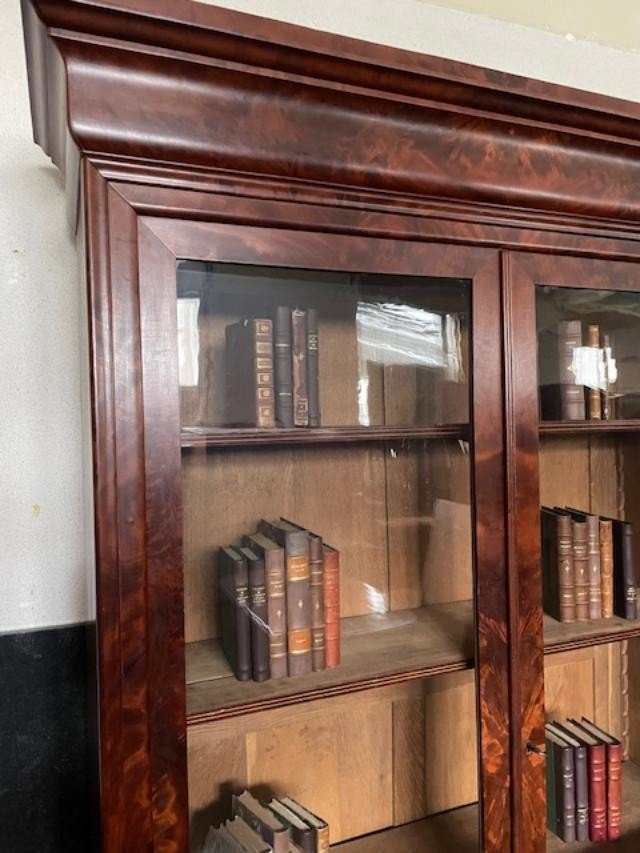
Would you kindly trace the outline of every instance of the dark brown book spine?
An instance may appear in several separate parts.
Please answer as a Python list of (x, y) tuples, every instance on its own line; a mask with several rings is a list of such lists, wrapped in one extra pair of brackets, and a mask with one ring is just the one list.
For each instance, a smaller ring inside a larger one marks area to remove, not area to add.
[(294, 427), (293, 406), (292, 360), (292, 334), (291, 311), (288, 306), (278, 306), (275, 313), (274, 330), (274, 342), (275, 400), (275, 414), (278, 425), (284, 428), (290, 428)]
[(294, 309), (291, 314), (292, 340), (292, 371), (293, 393), (293, 414), (295, 426), (309, 426), (309, 409), (307, 371), (307, 311), (300, 309)]
[(615, 744), (607, 744), (606, 748), (607, 762), (607, 835), (609, 840), (615, 840), (621, 837), (622, 809), (622, 746), (619, 742)]
[(558, 325), (559, 368), (561, 413), (562, 420), (585, 420), (585, 409), (584, 386), (576, 384), (573, 363), (575, 349), (582, 346), (582, 327), (580, 321), (561, 321)]
[(318, 314), (317, 309), (310, 307), (307, 311), (307, 371), (308, 393), (308, 423), (310, 427), (319, 427), (321, 422), (320, 413), (319, 378), (319, 347)]
[(573, 533), (573, 555), (576, 609), (576, 621), (589, 621), (589, 596), (590, 586), (589, 582), (588, 539), (587, 522), (574, 520), (572, 521)]
[(544, 610), (560, 622), (574, 622), (576, 618), (573, 557), (573, 543), (572, 524), (570, 516), (556, 512), (547, 508), (543, 508), (541, 514)]
[(312, 665), (314, 671), (324, 670), (326, 665), (325, 621), (324, 604), (324, 577), (323, 544), (322, 539), (315, 535), (310, 535), (309, 545), (310, 567), (311, 604), (312, 612)]
[(603, 618), (612, 618), (614, 611), (614, 590), (613, 575), (614, 571), (613, 554), (613, 534), (612, 523), (610, 520), (600, 519), (599, 524), (600, 552), (601, 574), (601, 588), (602, 614)]
[(269, 641), (270, 652), (269, 657), (270, 674), (273, 679), (287, 677), (287, 648), (285, 554), (284, 548), (277, 543), (262, 534), (243, 537), (245, 544), (264, 557), (267, 598), (267, 605)]
[(574, 747), (575, 778), (576, 818), (576, 841), (587, 841), (589, 836), (589, 798), (588, 768), (587, 750), (586, 746)]
[(637, 618), (637, 593), (635, 581), (633, 527), (631, 523), (617, 520), (613, 520), (614, 555), (614, 611), (616, 615), (632, 620)]
[(268, 319), (244, 320), (225, 328), (226, 345), (226, 388), (228, 419), (231, 425), (271, 428), (275, 426), (273, 357), (273, 340), (272, 321)]
[(246, 559), (233, 548), (221, 548), (218, 555), (218, 591), (223, 652), (237, 680), (245, 681), (251, 679), (251, 642), (249, 608), (248, 568)]
[(556, 833), (564, 842), (572, 842), (576, 840), (576, 811), (575, 788), (575, 768), (574, 751), (571, 746), (561, 747), (555, 744), (553, 754), (556, 765), (555, 770), (556, 792)]
[(589, 792), (589, 840), (593, 842), (605, 841), (607, 837), (607, 802), (606, 779), (606, 754), (605, 745), (588, 746)]
[(603, 339), (604, 355), (603, 353), (605, 368), (605, 390), (602, 394), (602, 416), (604, 420), (610, 420), (614, 417), (613, 410), (613, 400), (611, 392), (610, 369), (610, 361), (612, 354), (610, 336), (604, 333)]
[(325, 629), (326, 663), (327, 668), (333, 668), (340, 665), (341, 657), (340, 626), (340, 577), (339, 550), (323, 544), (323, 577), (324, 599)]
[(251, 623), (251, 644), (252, 676), (254, 681), (261, 682), (270, 678), (269, 658), (270, 651), (269, 646), (267, 599), (264, 559), (249, 548), (241, 548), (240, 551), (247, 561), (249, 585), (249, 612)]
[[(601, 392), (599, 388), (594, 388), (588, 387), (589, 419), (598, 420), (602, 420)], [(588, 325), (587, 345), (592, 348), (600, 349), (600, 329), (598, 325)]]
[(589, 619), (595, 619), (602, 618), (601, 561), (599, 519), (596, 515), (586, 515), (588, 543), (587, 541), (588, 555), (589, 597)]

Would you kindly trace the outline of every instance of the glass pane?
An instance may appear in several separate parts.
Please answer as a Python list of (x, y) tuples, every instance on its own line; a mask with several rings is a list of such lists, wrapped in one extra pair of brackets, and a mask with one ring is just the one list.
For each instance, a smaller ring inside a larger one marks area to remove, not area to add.
[[(234, 818), (233, 796), (248, 792), (282, 816), (273, 800), (290, 797), (329, 825), (331, 845), (355, 853), (384, 849), (445, 850), (451, 837), (459, 839), (459, 850), (480, 849), (477, 813), (477, 741), (473, 611), (473, 579), (467, 376), (470, 295), (468, 282), (234, 267), (190, 262), (179, 264), (177, 290), (182, 416), (185, 617), (192, 851), (201, 851), (208, 831)], [(231, 359), (248, 366), (264, 357), (277, 363), (276, 318), (281, 305), (295, 337), (294, 309), (318, 314), (320, 425), (334, 430), (262, 424), (227, 414), (229, 396), (254, 400), (258, 384)], [(257, 327), (267, 320), (264, 340)]]
[(539, 347), (539, 374), (541, 418), (545, 420), (622, 420), (640, 418), (640, 357), (637, 344), (640, 334), (640, 294), (621, 291), (589, 290), (583, 288), (539, 287), (537, 291), (537, 308)]
[[(602, 423), (585, 431), (585, 423), (541, 424), (540, 459), (540, 483), (545, 657), (545, 712), (547, 723), (547, 851), (563, 851), (566, 841), (575, 841), (566, 849), (582, 851), (608, 849), (607, 839), (622, 838), (615, 850), (639, 850), (640, 838), (640, 691), (640, 650), (633, 635), (640, 630), (637, 607), (638, 551), (635, 534), (640, 524), (640, 434), (633, 425), (608, 424), (603, 420), (605, 390), (588, 388), (572, 401), (573, 406), (584, 400), (585, 418), (589, 420), (590, 390), (600, 394)], [(540, 288), (538, 296), (538, 327), (541, 350), (546, 336), (561, 322), (581, 322), (585, 330), (594, 325), (609, 333), (619, 372), (611, 398), (617, 417), (627, 418), (634, 379), (631, 341), (634, 301), (626, 294)], [(582, 356), (576, 355), (574, 363), (580, 365)]]

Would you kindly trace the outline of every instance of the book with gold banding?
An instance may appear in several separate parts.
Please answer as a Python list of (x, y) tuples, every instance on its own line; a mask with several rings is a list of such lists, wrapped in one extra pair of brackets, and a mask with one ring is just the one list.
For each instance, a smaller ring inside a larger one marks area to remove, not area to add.
[(319, 346), (318, 313), (316, 308), (307, 308), (307, 375), (308, 397), (308, 422), (310, 427), (319, 427), (321, 422), (320, 415), (319, 372)]
[(573, 508), (569, 508), (575, 520), (586, 524), (587, 540), (587, 570), (589, 587), (588, 614), (588, 619), (598, 619), (602, 617), (602, 591), (601, 568), (600, 527), (600, 520), (598, 516)]
[(580, 320), (560, 321), (558, 327), (558, 348), (561, 416), (561, 420), (585, 420), (585, 399), (584, 386), (576, 384), (576, 376), (574, 368), (574, 351), (582, 346), (582, 325)]
[(268, 808), (273, 811), (278, 820), (288, 827), (291, 836), (292, 848), (301, 853), (316, 853), (316, 839), (314, 831), (298, 814), (285, 805), (281, 800), (274, 798), (268, 804)]
[(294, 426), (309, 426), (309, 409), (307, 363), (307, 313), (305, 309), (294, 308), (291, 314), (292, 342), (292, 381)]
[(292, 362), (292, 342), (291, 309), (287, 306), (278, 306), (275, 311), (274, 322), (274, 352), (275, 414), (278, 425), (285, 428), (290, 428), (294, 427), (293, 408)]
[(244, 319), (225, 328), (225, 363), (227, 418), (229, 425), (236, 426), (271, 428), (275, 426), (275, 416), (273, 354), (273, 331), (271, 319)]
[(542, 507), (541, 514), (543, 588), (544, 610), (560, 622), (574, 622), (576, 618), (575, 597), (575, 585), (573, 561), (573, 539), (572, 524), (570, 516), (547, 507)]
[(240, 817), (265, 841), (270, 845), (274, 853), (289, 853), (290, 847), (290, 833), (287, 827), (280, 822), (271, 810), (262, 805), (248, 790), (239, 795), (233, 795), (232, 800), (233, 815)]
[(547, 796), (555, 796), (555, 827), (554, 832), (565, 842), (574, 842), (576, 838), (575, 768), (574, 750), (556, 730), (548, 723), (545, 728), (545, 734), (548, 750), (547, 761), (553, 762), (554, 768), (555, 792), (547, 792)]
[(326, 668), (333, 668), (340, 665), (341, 657), (340, 618), (340, 554), (337, 549), (323, 542), (323, 578), (324, 600)]
[(614, 572), (613, 539), (613, 525), (611, 520), (599, 518), (599, 525), (600, 554), (601, 570), (601, 588), (602, 614), (603, 618), (611, 618), (614, 614)]
[(621, 834), (622, 812), (622, 745), (620, 741), (586, 718), (582, 716), (579, 725), (605, 744), (607, 763), (607, 834), (608, 840), (617, 840)]
[(301, 818), (315, 833), (315, 850), (319, 853), (328, 853), (330, 848), (329, 827), (327, 823), (290, 797), (282, 797), (280, 802)]
[(269, 660), (269, 644), (266, 583), (265, 574), (265, 562), (263, 556), (256, 553), (249, 547), (242, 547), (237, 549), (247, 561), (249, 586), (249, 612), (251, 627), (251, 646), (252, 676), (254, 681), (261, 682), (269, 679), (270, 675)]
[(242, 681), (251, 679), (251, 642), (249, 610), (249, 585), (247, 560), (236, 548), (224, 547), (218, 551), (218, 570), (217, 575), (222, 645), (225, 656), (236, 678)]
[(598, 842), (607, 840), (607, 801), (606, 778), (606, 749), (604, 743), (598, 738), (592, 735), (573, 720), (569, 720), (561, 725), (575, 738), (587, 747), (587, 755), (589, 786), (589, 841)]
[(267, 601), (267, 618), (269, 641), (269, 667), (272, 679), (287, 677), (287, 641), (285, 552), (283, 547), (273, 540), (261, 533), (244, 536), (243, 543), (264, 558)]

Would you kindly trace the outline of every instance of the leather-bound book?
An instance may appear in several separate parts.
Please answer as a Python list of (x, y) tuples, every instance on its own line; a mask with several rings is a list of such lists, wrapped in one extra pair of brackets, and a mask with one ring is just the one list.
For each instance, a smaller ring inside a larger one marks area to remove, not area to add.
[(202, 853), (245, 853), (245, 849), (231, 834), (224, 826), (218, 828), (210, 827), (209, 831), (206, 838)]
[(605, 743), (607, 760), (607, 834), (608, 840), (620, 839), (622, 818), (622, 745), (620, 741), (584, 717), (579, 721), (581, 726), (594, 736)]
[[(307, 530), (309, 537), (310, 584), (312, 621), (311, 625), (312, 635), (312, 665), (313, 671), (320, 671), (326, 669), (325, 621), (324, 604), (324, 587), (323, 580), (324, 576), (323, 543), (322, 538), (317, 534)], [(306, 529), (283, 517), (283, 520), (300, 529)]]
[(226, 350), (225, 357), (227, 417), (229, 425), (267, 428), (275, 427), (273, 352), (273, 338), (272, 321), (268, 319), (245, 320), (229, 325), (225, 329)]
[(589, 592), (589, 619), (597, 619), (602, 618), (601, 560), (600, 545), (600, 520), (598, 516), (571, 508), (574, 519), (587, 524), (587, 549)]
[(272, 810), (278, 819), (289, 829), (293, 845), (302, 853), (316, 853), (316, 837), (313, 829), (309, 826), (294, 812), (279, 800), (274, 798), (268, 805), (268, 808)]
[(312, 828), (315, 834), (315, 850), (319, 853), (328, 853), (330, 848), (329, 829), (327, 822), (317, 816), (293, 799), (288, 797), (283, 797), (280, 801), (287, 807), (301, 818), (308, 826)]
[(562, 724), (549, 724), (551, 730), (558, 734), (573, 748), (574, 754), (575, 789), (576, 815), (576, 841), (587, 841), (589, 837), (589, 789), (587, 747), (575, 738), (571, 734)]
[(272, 849), (270, 845), (257, 833), (240, 817), (238, 815), (231, 820), (225, 821), (225, 827), (232, 836), (241, 844), (243, 849), (249, 853), (271, 853)]
[(547, 724), (545, 731), (547, 745), (551, 748), (551, 753), (547, 757), (547, 761), (553, 761), (554, 765), (555, 793), (555, 834), (565, 842), (572, 842), (576, 840), (575, 766), (573, 748)]
[(247, 560), (239, 551), (231, 547), (222, 547), (218, 554), (218, 594), (223, 652), (236, 678), (242, 681), (251, 679), (252, 674), (251, 659), (251, 644), (249, 608), (248, 570)]
[(323, 577), (324, 599), (325, 629), (326, 663), (327, 668), (333, 668), (340, 665), (341, 657), (340, 622), (340, 555), (338, 550), (323, 542)]
[(584, 386), (576, 384), (573, 364), (575, 348), (582, 346), (582, 326), (581, 321), (561, 321), (558, 325), (558, 347), (561, 416), (561, 420), (585, 420), (585, 401)]
[(607, 837), (607, 802), (606, 779), (606, 749), (603, 743), (572, 720), (563, 723), (563, 727), (587, 749), (588, 774), (589, 778), (589, 840), (593, 842), (605, 841)]
[(244, 536), (243, 543), (264, 558), (267, 599), (267, 618), (269, 638), (269, 666), (272, 679), (287, 677), (287, 639), (285, 551), (278, 543), (261, 533)]
[[(593, 420), (602, 420), (601, 392), (599, 388), (593, 388), (589, 387), (587, 390), (589, 418)], [(589, 324), (587, 334), (587, 347), (594, 348), (600, 349), (600, 329), (598, 325)]]
[(287, 619), (288, 653), (288, 676), (304, 675), (312, 671), (311, 605), (309, 551), (309, 536), (307, 531), (298, 528), (288, 522), (278, 520), (271, 522), (262, 519), (259, 526), (261, 531), (285, 548)]
[(632, 523), (619, 520), (613, 520), (614, 568), (614, 613), (627, 619), (637, 619), (637, 591), (635, 578), (634, 555), (634, 532)]
[(574, 581), (576, 612), (576, 621), (589, 621), (590, 584), (589, 575), (588, 534), (587, 521), (579, 516), (572, 516)]
[(295, 308), (291, 313), (292, 341), (292, 371), (293, 393), (293, 408), (294, 426), (309, 426), (309, 410), (307, 364), (307, 314), (306, 310)]
[(241, 795), (232, 795), (232, 801), (233, 815), (240, 817), (265, 841), (270, 845), (274, 853), (290, 853), (290, 833), (287, 827), (277, 819), (274, 813), (263, 805), (248, 791), (244, 791)]
[(611, 618), (614, 614), (614, 567), (613, 544), (613, 525), (611, 520), (600, 518), (599, 523), (600, 554), (601, 572), (601, 588), (602, 614), (603, 618)]
[(319, 348), (318, 315), (317, 309), (310, 307), (307, 311), (307, 372), (308, 394), (308, 423), (310, 427), (319, 427), (321, 422), (320, 413), (319, 378)]
[(293, 408), (292, 360), (292, 343), (291, 310), (288, 306), (278, 306), (275, 311), (274, 328), (275, 415), (278, 426), (291, 429), (294, 425)]
[(238, 549), (247, 561), (249, 585), (249, 612), (251, 624), (251, 644), (252, 676), (254, 681), (261, 682), (269, 679), (270, 675), (269, 659), (270, 653), (269, 643), (267, 599), (265, 569), (265, 562), (263, 557), (248, 547), (243, 547)]
[(542, 558), (544, 610), (560, 622), (574, 622), (576, 618), (574, 569), (573, 562), (573, 538), (572, 521), (570, 516), (544, 506), (541, 511)]

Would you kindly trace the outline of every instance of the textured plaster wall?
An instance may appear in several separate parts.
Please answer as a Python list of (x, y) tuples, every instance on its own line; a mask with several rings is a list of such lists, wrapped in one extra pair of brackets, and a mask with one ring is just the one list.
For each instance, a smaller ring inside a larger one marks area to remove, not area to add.
[[(87, 364), (83, 301), (79, 288), (74, 245), (65, 219), (63, 191), (56, 171), (32, 142), (18, 0), (0, 0), (0, 373), (0, 631), (69, 623), (91, 618), (92, 523), (87, 455), (90, 444), (90, 430), (86, 414)], [(318, 28), (632, 99), (640, 101), (640, 54), (627, 53), (502, 21), (411, 0), (220, 0), (218, 4)], [(616, 16), (616, 3), (603, 5), (603, 15)], [(493, 15), (495, 3), (488, 0), (482, 10)]]

